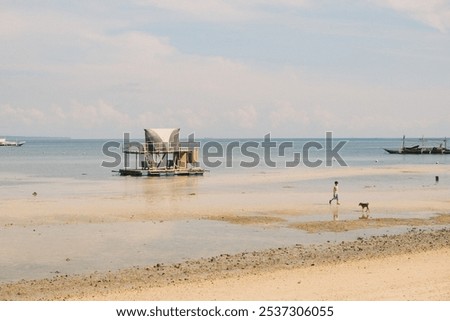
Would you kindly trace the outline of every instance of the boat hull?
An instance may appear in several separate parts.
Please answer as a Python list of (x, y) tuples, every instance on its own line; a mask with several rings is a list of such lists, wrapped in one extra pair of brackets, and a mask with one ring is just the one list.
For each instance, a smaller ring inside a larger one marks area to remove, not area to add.
[(4, 141), (0, 141), (0, 147), (19, 147), (25, 144), (25, 142), (16, 142)]
[(438, 154), (450, 154), (450, 150), (449, 149), (437, 148), (415, 148), (393, 149), (385, 149), (387, 148), (383, 149), (390, 154), (408, 154), (417, 155)]

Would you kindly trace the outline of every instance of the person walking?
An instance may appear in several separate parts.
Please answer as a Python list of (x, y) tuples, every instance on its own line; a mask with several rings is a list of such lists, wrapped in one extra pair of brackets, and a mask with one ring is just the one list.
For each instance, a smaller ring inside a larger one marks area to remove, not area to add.
[(340, 205), (339, 201), (338, 192), (338, 183), (339, 185), (338, 181), (336, 181), (334, 182), (333, 191), (333, 198), (330, 200), (329, 201), (330, 206), (332, 202), (334, 200), (336, 200), (338, 206), (339, 205)]

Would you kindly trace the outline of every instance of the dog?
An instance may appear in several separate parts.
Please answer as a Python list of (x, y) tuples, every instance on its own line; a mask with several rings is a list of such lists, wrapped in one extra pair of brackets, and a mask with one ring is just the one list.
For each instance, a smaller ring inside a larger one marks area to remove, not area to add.
[(366, 211), (370, 212), (369, 205), (369, 203), (365, 202), (367, 203), (364, 203), (360, 202), (359, 205), (359, 207), (360, 205), (363, 211), (365, 208), (366, 212), (368, 212)]
[(362, 216), (359, 218), (364, 219), (370, 218), (369, 217), (368, 213), (370, 212), (369, 205), (369, 203), (365, 202), (366, 203), (361, 202), (360, 201), (359, 206), (361, 206), (362, 212)]

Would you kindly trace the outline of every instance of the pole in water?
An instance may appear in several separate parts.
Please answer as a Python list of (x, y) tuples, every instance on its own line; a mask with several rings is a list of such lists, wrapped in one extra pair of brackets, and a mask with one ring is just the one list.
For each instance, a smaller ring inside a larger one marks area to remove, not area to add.
[(439, 181), (439, 176), (435, 176), (435, 182), (438, 183)]

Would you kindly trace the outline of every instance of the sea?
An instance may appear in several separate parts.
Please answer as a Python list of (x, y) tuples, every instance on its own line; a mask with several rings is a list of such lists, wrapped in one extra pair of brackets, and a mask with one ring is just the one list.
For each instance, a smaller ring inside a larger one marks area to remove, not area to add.
[[(406, 231), (407, 227), (384, 229), (370, 229), (345, 233), (310, 233), (281, 226), (276, 228), (254, 225), (239, 225), (224, 221), (183, 218), (183, 213), (204, 212), (206, 217), (209, 209), (243, 214), (247, 208), (266, 207), (270, 210), (283, 207), (286, 202), (295, 202), (295, 193), (310, 193), (312, 199), (315, 192), (326, 190), (327, 195), (335, 179), (333, 169), (350, 168), (367, 169), (429, 165), (442, 166), (450, 164), (450, 155), (390, 155), (383, 148), (401, 148), (402, 140), (397, 138), (335, 138), (327, 143), (325, 139), (288, 138), (224, 139), (196, 139), (200, 150), (200, 166), (208, 171), (202, 177), (121, 177), (117, 172), (120, 168), (137, 166), (133, 156), (126, 165), (122, 153), (124, 142), (120, 139), (81, 139), (20, 137), (27, 142), (22, 147), (0, 147), (0, 201), (10, 206), (0, 208), (0, 282), (51, 277), (61, 273), (71, 274), (99, 272), (160, 263), (171, 263), (203, 257), (283, 246), (350, 240), (363, 236), (376, 235)], [(37, 216), (48, 208), (63, 214), (66, 206), (72, 210), (65, 213), (64, 219), (89, 215), (83, 212), (90, 202), (95, 208), (97, 199), (120, 206), (115, 212), (129, 211), (132, 218), (134, 200), (141, 211), (152, 213), (157, 210), (177, 215), (177, 220), (124, 220), (88, 223), (86, 218), (75, 224), (52, 222), (45, 223), (8, 224), (8, 219), (18, 214), (21, 204), (36, 209)], [(399, 189), (413, 184), (419, 188), (439, 183), (440, 189), (450, 190), (450, 174), (441, 172), (439, 179), (433, 172), (394, 177), (389, 175), (368, 176), (363, 174), (345, 178), (344, 185), (365, 188), (367, 184)], [(323, 206), (324, 213), (314, 215), (313, 220), (330, 220), (329, 206)], [(292, 178), (310, 175), (316, 171), (322, 171), (324, 175), (313, 175), (301, 183)], [(407, 146), (420, 144), (419, 140), (407, 141)]]
[[(225, 178), (229, 176), (239, 176), (262, 171), (287, 173), (293, 170), (297, 171), (338, 167), (348, 167), (401, 166), (435, 164), (450, 164), (450, 155), (390, 155), (383, 148), (397, 149), (401, 147), (402, 141), (396, 138), (334, 138), (328, 147), (333, 151), (326, 153), (327, 143), (324, 138), (315, 139), (293, 138), (271, 138), (269, 146), (264, 146), (264, 137), (253, 139), (199, 139), (195, 141), (200, 148), (200, 166), (208, 171), (207, 175), (217, 178)], [(125, 143), (120, 139), (83, 139), (22, 137), (26, 142), (22, 147), (0, 147), (0, 183), (1, 197), (20, 197), (23, 191), (29, 191), (32, 185), (54, 179), (58, 180), (69, 179), (73, 181), (98, 181), (115, 183), (119, 181), (117, 171), (126, 166), (134, 169), (141, 161), (131, 156), (127, 164), (122, 152)], [(407, 141), (407, 146), (419, 144), (419, 139)], [(70, 193), (78, 193), (72, 185)], [(108, 184), (103, 184), (102, 188), (107, 188)], [(220, 186), (210, 186), (210, 188), (220, 188)], [(440, 142), (436, 139), (434, 145)]]
[[(124, 142), (120, 139), (93, 139), (45, 138), (22, 137), (26, 142), (22, 147), (0, 147), (0, 174), (2, 178), (14, 176), (25, 178), (20, 184), (26, 183), (26, 178), (46, 177), (51, 178), (68, 178), (79, 179), (81, 175), (85, 179), (111, 179), (115, 176), (114, 171), (125, 166), (125, 161), (121, 152)], [(271, 138), (270, 146), (264, 147), (264, 138), (240, 139), (222, 139), (200, 139), (196, 140), (200, 147), (201, 166), (219, 175), (224, 175), (238, 171), (281, 169), (308, 167), (316, 167), (321, 168), (327, 166), (326, 141), (322, 138)], [(450, 155), (389, 155), (383, 148), (395, 149), (400, 148), (402, 143), (400, 139), (394, 138), (334, 138), (330, 144), (334, 152), (328, 155), (331, 159), (331, 166), (373, 166), (375, 162), (384, 165), (439, 164), (448, 164), (450, 160)], [(309, 166), (305, 161), (305, 149), (308, 155), (308, 161), (315, 164)], [(410, 141), (407, 145), (419, 144), (419, 139)], [(1, 180), (0, 187), (13, 183)], [(295, 162), (295, 153), (300, 154), (300, 162)], [(133, 168), (135, 164), (133, 156), (128, 167)], [(267, 150), (270, 150), (270, 157), (264, 157)], [(120, 164), (116, 165), (117, 157), (121, 157)], [(219, 144), (223, 149), (216, 148)]]

